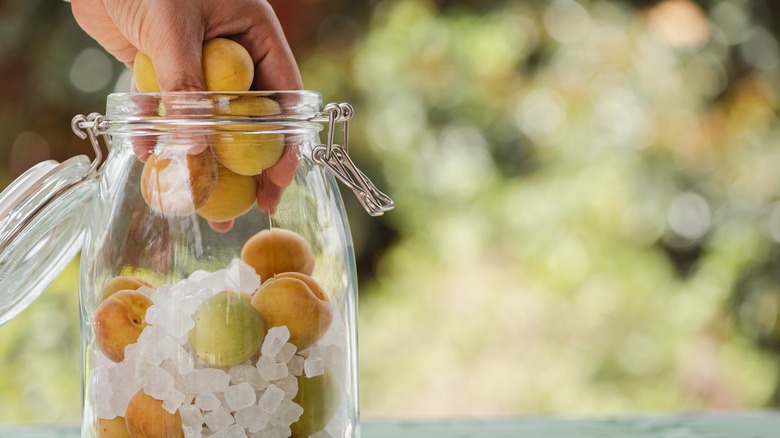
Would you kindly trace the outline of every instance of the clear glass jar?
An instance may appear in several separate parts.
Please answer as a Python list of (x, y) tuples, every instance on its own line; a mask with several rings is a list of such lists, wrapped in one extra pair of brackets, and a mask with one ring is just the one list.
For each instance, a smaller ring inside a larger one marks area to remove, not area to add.
[[(91, 164), (83, 157), (62, 169), (51, 163), (22, 177), (10, 193), (0, 195), (0, 209), (36, 213), (21, 223), (33, 222), (33, 230), (0, 225), (0, 235), (23, 236), (17, 248), (3, 248), (0, 270), (8, 268), (14, 284), (46, 271), (50, 278), (73, 254), (84, 228), (80, 291), (84, 396), (82, 437), (104, 436), (191, 437), (306, 437), (359, 437), (356, 325), (356, 279), (352, 243), (336, 177), (350, 186), (370, 213), (377, 216), (393, 206), (348, 159), (346, 143), (351, 106), (330, 104), (323, 110), (319, 93), (308, 91), (293, 92), (118, 94), (109, 95), (106, 115), (76, 116), (73, 127), (80, 136), (90, 138), (98, 156)], [(54, 184), (37, 179), (45, 171), (57, 175), (54, 193), (41, 203), (28, 196)], [(337, 124), (344, 122), (342, 146), (332, 142)], [(110, 152), (103, 163), (97, 139), (102, 135)], [(318, 140), (323, 121), (329, 122), (325, 145)], [(30, 302), (36, 294), (32, 292), (15, 301)], [(59, 205), (73, 206), (63, 215)]]

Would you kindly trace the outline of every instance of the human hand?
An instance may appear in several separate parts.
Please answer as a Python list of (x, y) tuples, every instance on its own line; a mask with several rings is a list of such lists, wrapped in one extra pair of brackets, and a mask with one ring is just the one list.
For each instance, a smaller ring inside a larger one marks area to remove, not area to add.
[[(249, 53), (255, 66), (255, 74), (252, 90), (293, 90), (302, 88), (300, 73), (280, 25), (270, 5), (264, 0), (156, 0), (72, 0), (72, 10), (77, 23), (105, 49), (131, 69), (138, 49), (148, 55), (154, 65), (161, 91), (166, 92), (191, 91), (204, 91), (204, 83), (201, 59), (203, 41), (226, 36), (242, 45)], [(258, 192), (258, 205), (262, 210), (273, 213), (284, 189), (290, 183), (297, 164), (297, 151), (289, 144), (281, 161), (262, 174)], [(228, 231), (232, 223), (211, 224), (216, 231)], [(136, 151), (142, 160), (149, 154), (149, 148), (142, 148)]]
[(154, 64), (161, 90), (165, 92), (190, 91), (204, 91), (204, 84), (201, 62), (202, 42), (221, 36), (229, 37), (247, 49), (255, 65), (255, 79), (252, 88), (256, 90), (293, 90), (302, 88), (300, 73), (280, 25), (270, 5), (263, 0), (147, 0), (72, 0), (72, 8), (75, 19), (82, 28), (110, 53), (130, 68), (138, 50), (148, 55)]

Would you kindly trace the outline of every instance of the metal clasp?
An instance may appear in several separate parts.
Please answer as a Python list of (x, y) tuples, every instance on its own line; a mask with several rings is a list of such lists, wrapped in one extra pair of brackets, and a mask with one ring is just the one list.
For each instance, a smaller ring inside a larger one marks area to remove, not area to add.
[(82, 140), (89, 138), (95, 153), (95, 158), (92, 162), (87, 174), (88, 175), (96, 171), (103, 158), (103, 154), (97, 138), (98, 135), (102, 135), (108, 147), (109, 142), (108, 138), (99, 131), (100, 125), (102, 123), (104, 116), (98, 113), (94, 112), (86, 116), (79, 114), (72, 119), (71, 124), (72, 131)]
[[(328, 127), (326, 144), (321, 144), (315, 147), (312, 153), (312, 157), (315, 162), (328, 168), (338, 179), (352, 190), (370, 216), (380, 216), (394, 208), (394, 203), (390, 197), (380, 191), (362, 171), (360, 171), (348, 155), (348, 124), (354, 113), (353, 107), (347, 103), (328, 103), (323, 110), (328, 113)], [(336, 123), (342, 123), (342, 145), (334, 144), (335, 127)]]

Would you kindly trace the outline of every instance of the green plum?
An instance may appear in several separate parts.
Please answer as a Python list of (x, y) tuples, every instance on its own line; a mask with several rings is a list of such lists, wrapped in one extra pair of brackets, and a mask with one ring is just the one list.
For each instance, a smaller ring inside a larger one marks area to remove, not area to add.
[(220, 367), (228, 367), (240, 364), (250, 358), (260, 349), (264, 336), (264, 325), (260, 316), (256, 309), (236, 292), (223, 292), (206, 299), (193, 316), (195, 324), (189, 335), (189, 341), (197, 355), (210, 365)]
[(340, 393), (331, 375), (326, 370), (325, 374), (309, 378), (302, 375), (298, 377), (298, 392), (293, 400), (303, 408), (303, 413), (297, 422), (291, 425), (292, 438), (304, 438), (316, 433), (325, 428), (333, 417), (339, 405)]

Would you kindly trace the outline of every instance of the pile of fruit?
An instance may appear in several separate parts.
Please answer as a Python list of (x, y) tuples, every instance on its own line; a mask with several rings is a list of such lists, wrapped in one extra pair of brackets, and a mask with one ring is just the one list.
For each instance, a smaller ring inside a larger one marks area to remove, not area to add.
[(97, 415), (98, 437), (136, 436), (157, 437), (328, 437), (328, 423), (337, 423), (341, 398), (339, 381), (346, 373), (346, 329), (338, 308), (311, 276), (314, 266), (314, 255), (304, 239), (292, 231), (275, 228), (261, 231), (245, 243), (240, 257), (224, 269), (213, 273), (197, 271), (178, 283), (156, 287), (141, 279), (133, 277), (116, 277), (105, 285), (93, 321), (97, 352), (87, 391)]
[[(286, 166), (276, 166), (285, 152), (285, 136), (273, 131), (279, 126), (267, 124), (217, 126), (209, 133), (187, 133), (180, 129), (172, 135), (170, 140), (149, 143), (149, 139), (136, 139), (136, 152), (144, 163), (140, 186), (142, 196), (152, 210), (168, 216), (188, 216), (195, 213), (213, 223), (227, 223), (249, 211), (255, 203), (259, 189), (266, 192), (266, 198), (280, 197), (280, 190), (273, 189), (288, 185), (297, 161), (291, 156)], [(248, 92), (254, 79), (254, 67), (250, 54), (239, 44), (229, 39), (217, 38), (204, 43), (202, 61), (206, 90), (216, 92)], [(267, 116), (282, 112), (277, 102), (257, 96), (243, 96), (224, 94), (220, 99), (230, 99), (226, 108), (216, 105), (209, 117)], [(137, 87), (141, 92), (160, 92), (153, 65), (147, 56), (138, 51), (134, 64), (134, 76)], [(275, 199), (267, 199), (268, 205), (260, 205), (266, 210), (273, 210)], [(267, 187), (260, 187), (264, 171), (268, 180)]]

